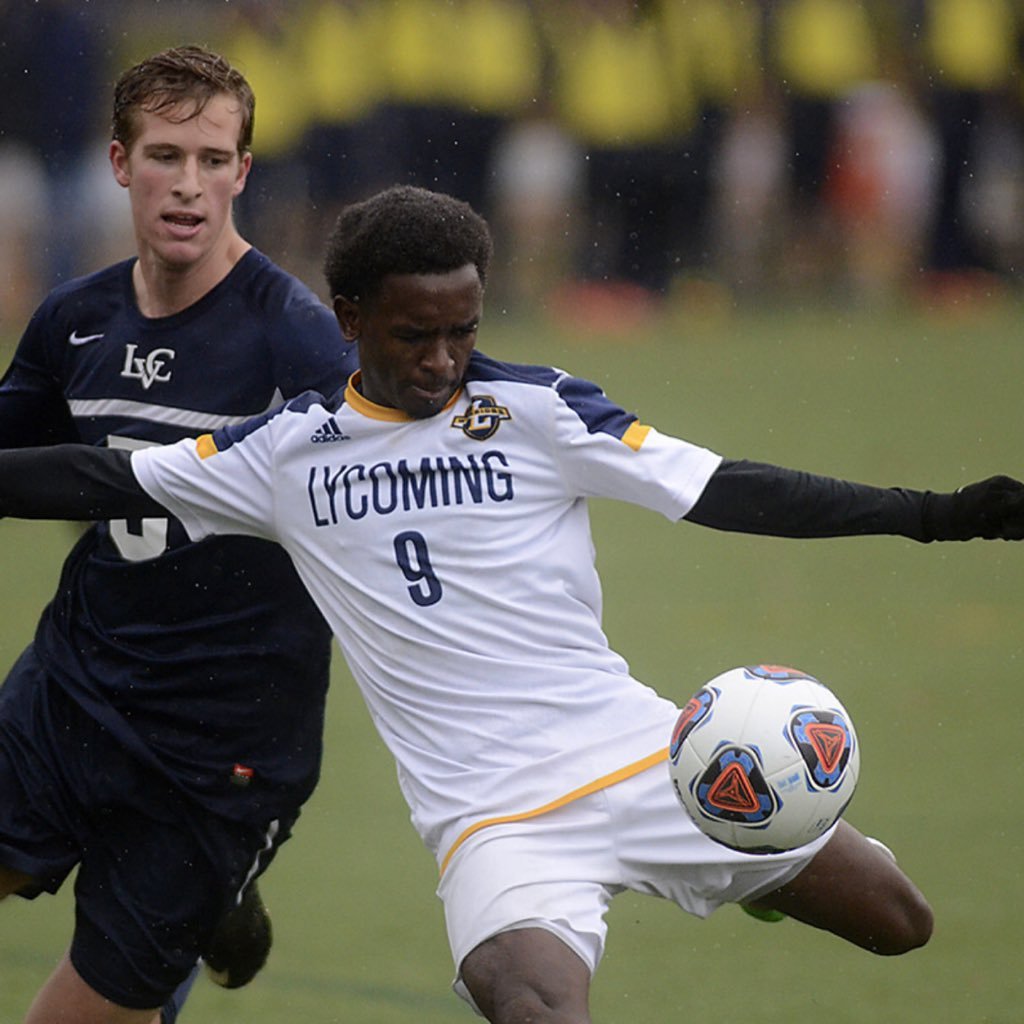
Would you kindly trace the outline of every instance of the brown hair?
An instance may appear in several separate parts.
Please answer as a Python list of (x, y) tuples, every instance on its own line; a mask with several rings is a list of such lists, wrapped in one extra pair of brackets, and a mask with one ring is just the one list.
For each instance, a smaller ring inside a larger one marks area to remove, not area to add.
[(238, 100), (242, 117), (237, 149), (240, 157), (251, 148), (254, 123), (255, 96), (246, 79), (221, 56), (200, 46), (189, 45), (165, 50), (149, 57), (123, 72), (115, 85), (111, 136), (130, 150), (139, 131), (135, 111), (163, 114), (182, 103), (191, 103), (191, 107), (179, 120), (188, 120), (200, 114), (213, 97), (226, 93)]

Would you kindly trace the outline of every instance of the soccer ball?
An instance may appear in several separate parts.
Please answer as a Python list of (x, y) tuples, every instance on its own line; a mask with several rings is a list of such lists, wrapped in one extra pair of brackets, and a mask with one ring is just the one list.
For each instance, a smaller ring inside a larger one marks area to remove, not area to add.
[(684, 706), (674, 727), (669, 750), (669, 772), (679, 800), (694, 822), (708, 837), (728, 847), (750, 853), (773, 853), (797, 848), (821, 836), (840, 817), (855, 792), (861, 755), (852, 720), (834, 694), (819, 681), (800, 671), (779, 666), (763, 665), (729, 670), (706, 683)]

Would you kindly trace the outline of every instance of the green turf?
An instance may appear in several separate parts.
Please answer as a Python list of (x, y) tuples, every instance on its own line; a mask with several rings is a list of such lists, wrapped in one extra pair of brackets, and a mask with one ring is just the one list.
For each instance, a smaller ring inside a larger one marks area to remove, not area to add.
[[(593, 509), (610, 636), (640, 677), (680, 700), (719, 670), (750, 661), (790, 662), (819, 676), (839, 692), (858, 725), (863, 753), (861, 786), (848, 815), (857, 826), (886, 840), (932, 900), (938, 921), (930, 946), (904, 958), (879, 959), (789, 921), (769, 926), (728, 907), (704, 923), (653, 900), (622, 896), (611, 910), (609, 951), (594, 983), (594, 1020), (642, 1022), (682, 1019), (790, 1024), (820, 1016), (835, 1024), (885, 1018), (907, 1024), (1018, 1022), (1024, 995), (1019, 953), (1024, 928), (1024, 826), (1017, 802), (1024, 788), (1020, 680), (1024, 672), (1024, 548), (1001, 543), (925, 546), (890, 538), (804, 542), (736, 537), (669, 523), (640, 510), (600, 503)], [(555, 340), (547, 327), (503, 324), (493, 311), (481, 347), (507, 359), (556, 363), (595, 380), (649, 422), (724, 452), (878, 483), (949, 488), (1000, 471), (1022, 474), (1020, 391), (1024, 368), (1019, 308), (1005, 308), (975, 318), (789, 311), (712, 320), (684, 331), (629, 338)], [(324, 781), (263, 885), (278, 934), (272, 962), (250, 989), (228, 994), (201, 982), (182, 1021), (267, 1024), (283, 1021), (425, 1024), (474, 1019), (448, 991), (450, 972), (432, 864), (407, 822), (392, 768), (340, 666), (331, 698)], [(0, 1022), (16, 1021), (61, 949), (70, 928), (70, 901), (64, 896), (0, 906)], [(14, 659), (52, 585), (68, 528), (3, 522), (0, 669)]]

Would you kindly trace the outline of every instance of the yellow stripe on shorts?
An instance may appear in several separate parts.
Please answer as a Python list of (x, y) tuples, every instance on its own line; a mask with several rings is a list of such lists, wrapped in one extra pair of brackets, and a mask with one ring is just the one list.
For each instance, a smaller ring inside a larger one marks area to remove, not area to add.
[(669, 748), (665, 747), (657, 752), (596, 779), (544, 805), (527, 811), (485, 819), (475, 823), (464, 830), (455, 841), (445, 856), (441, 864), (439, 874), (443, 875), (456, 851), (473, 835), (485, 828), (496, 825), (516, 822), (536, 817), (557, 809), (579, 799), (632, 777), (647, 769), (667, 760)]

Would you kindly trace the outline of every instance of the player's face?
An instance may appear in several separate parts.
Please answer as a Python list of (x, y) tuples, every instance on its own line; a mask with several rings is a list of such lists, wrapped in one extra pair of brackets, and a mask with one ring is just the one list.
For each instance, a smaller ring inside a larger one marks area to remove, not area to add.
[(251, 162), (249, 153), (240, 158), (237, 149), (242, 114), (234, 97), (224, 94), (213, 97), (198, 116), (189, 116), (189, 103), (170, 110), (165, 114), (137, 111), (139, 132), (129, 152), (120, 141), (111, 142), (110, 157), (117, 182), (129, 190), (135, 232), (141, 256), (171, 268), (189, 268), (225, 251), (234, 233), (231, 217), (232, 201), (242, 191)]
[(379, 405), (399, 410), (414, 418), (425, 418), (440, 412), (460, 387), (473, 348), (482, 311), (483, 289), (476, 267), (471, 264), (446, 274), (412, 275), (391, 275), (385, 278), (378, 295), (371, 301), (353, 302), (341, 297), (334, 300), (335, 311), (346, 338), (358, 340), (362, 396)]

